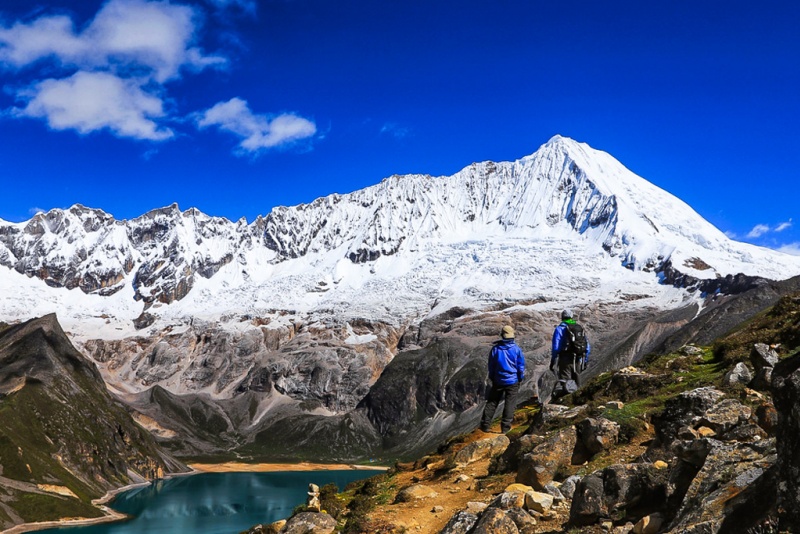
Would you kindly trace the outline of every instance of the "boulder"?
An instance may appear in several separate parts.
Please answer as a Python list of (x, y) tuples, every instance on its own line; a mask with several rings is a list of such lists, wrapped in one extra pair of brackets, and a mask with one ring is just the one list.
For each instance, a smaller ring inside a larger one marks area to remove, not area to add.
[(659, 511), (665, 506), (667, 482), (666, 472), (657, 470), (650, 464), (617, 464), (593, 473), (583, 478), (578, 484), (574, 493), (570, 513), (570, 524), (581, 526), (592, 524), (603, 518), (616, 517), (623, 513), (625, 518), (633, 517), (637, 518)]
[(490, 508), (497, 508), (506, 510), (513, 508), (522, 508), (525, 504), (526, 500), (525, 493), (513, 491), (511, 492), (503, 492), (494, 499), (490, 505)]
[(580, 481), (582, 477), (577, 475), (574, 475), (569, 477), (564, 481), (559, 489), (562, 494), (568, 499), (572, 499), (577, 485)]
[(478, 517), (476, 514), (465, 511), (459, 511), (451, 518), (439, 534), (465, 534), (471, 530), (478, 521)]
[(641, 518), (634, 526), (632, 530), (632, 534), (657, 534), (660, 530), (665, 520), (664, 514), (658, 513), (654, 513)]
[(330, 534), (335, 531), (337, 524), (336, 520), (331, 516), (325, 513), (311, 512), (304, 512), (296, 515), (289, 519), (284, 527), (281, 531), (281, 534)]
[(556, 484), (557, 483), (547, 483), (544, 488), (544, 492), (552, 496), (555, 504), (562, 503), (565, 499), (565, 497)]
[(526, 493), (533, 490), (533, 488), (527, 485), (518, 483), (513, 483), (505, 488), (505, 492), (517, 492)]
[(752, 416), (752, 409), (742, 404), (738, 401), (734, 399), (722, 399), (711, 407), (693, 423), (694, 428), (698, 430), (703, 427), (709, 428), (718, 436), (724, 439), (724, 435), (739, 425), (746, 424)]
[(765, 368), (772, 368), (778, 363), (779, 357), (777, 353), (767, 345), (762, 343), (756, 343), (750, 353), (750, 360), (756, 372), (757, 373)]
[(495, 457), (500, 455), (508, 448), (510, 441), (507, 436), (502, 434), (489, 438), (475, 441), (462, 448), (447, 460), (445, 466), (448, 467), (464, 467), (470, 464), (478, 461)]
[(543, 513), (551, 508), (554, 503), (554, 499), (552, 495), (535, 491), (530, 491), (525, 494), (525, 508), (539, 513)]
[(612, 448), (617, 442), (619, 437), (620, 427), (617, 423), (604, 418), (586, 418), (576, 425), (578, 436), (580, 441), (591, 456)]
[(532, 451), (538, 445), (544, 441), (545, 437), (539, 434), (525, 434), (512, 442), (502, 455), (495, 458), (490, 466), (490, 474), (505, 473), (518, 470), (520, 460), (526, 454)]
[(545, 404), (535, 416), (530, 427), (529, 432), (538, 432), (550, 428), (562, 426), (573, 423), (581, 417), (588, 411), (588, 407), (583, 405), (572, 408), (566, 406), (555, 404)]
[(738, 362), (735, 366), (726, 373), (723, 378), (723, 383), (729, 386), (732, 386), (736, 384), (749, 384), (753, 378), (753, 375), (747, 366), (742, 362)]
[(428, 498), (433, 498), (438, 496), (438, 494), (430, 488), (420, 484), (414, 484), (401, 490), (397, 495), (394, 503), (411, 502)]
[(489, 507), (482, 515), (471, 534), (519, 534), (519, 530), (511, 517), (505, 511), (495, 508)]
[(528, 512), (522, 509), (511, 509), (506, 511), (507, 516), (513, 521), (517, 528), (521, 533), (526, 532), (535, 532), (535, 528), (537, 524), (536, 519)]
[(682, 354), (688, 356), (695, 356), (700, 355), (703, 353), (702, 349), (696, 346), (692, 345), (685, 345), (678, 350)]
[(536, 447), (531, 453), (525, 454), (520, 463), (516, 479), (517, 482), (531, 486), (538, 491), (542, 491), (547, 483), (553, 482), (553, 477), (559, 468), (571, 465), (573, 453), (577, 440), (577, 433), (573, 425), (561, 430)]
[(673, 442), (682, 434), (684, 439), (691, 439), (698, 436), (687, 435), (683, 430), (690, 427), (694, 422), (696, 418), (702, 416), (724, 397), (723, 393), (711, 387), (705, 387), (682, 393), (667, 401), (661, 414), (653, 418), (656, 436), (647, 453), (651, 459), (660, 459), (658, 449), (668, 450)]

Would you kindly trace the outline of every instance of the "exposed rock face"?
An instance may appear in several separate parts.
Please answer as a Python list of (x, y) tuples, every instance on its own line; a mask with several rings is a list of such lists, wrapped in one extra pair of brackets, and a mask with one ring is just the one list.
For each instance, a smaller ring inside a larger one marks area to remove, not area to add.
[(485, 346), (473, 347), (458, 340), (445, 338), (433, 343), (428, 347), (399, 354), (385, 370), (368, 394), (359, 405), (358, 409), (364, 412), (383, 440), (387, 450), (400, 446), (407, 447), (410, 441), (422, 449), (433, 445), (430, 434), (423, 433), (425, 425), (420, 425), (425, 419), (432, 418), (435, 426), (437, 414), (455, 419), (448, 424), (453, 430), (469, 428), (475, 424), (483, 397), (486, 375)]
[(800, 439), (800, 415), (797, 411), (798, 402), (800, 402), (800, 356), (796, 355), (779, 363), (775, 367), (772, 386), (773, 398), (778, 415), (777, 436), (777, 459), (780, 476), (779, 495), (779, 525), (781, 530), (791, 531), (800, 528)]
[[(670, 532), (720, 532), (723, 524), (736, 525), (743, 531), (753, 526), (774, 508), (776, 481), (771, 468), (776, 462), (774, 441), (767, 440), (751, 443), (726, 443), (712, 439), (702, 440), (706, 452), (702, 461), (702, 467), (693, 478), (683, 497), (681, 506), (670, 525)], [(756, 483), (764, 495), (756, 496), (752, 490)]]
[(332, 413), (342, 413), (353, 409), (366, 394), (380, 372), (392, 358), (398, 337), (396, 329), (381, 323), (370, 323), (368, 330), (373, 340), (358, 344), (347, 344), (349, 323), (332, 323), (312, 328), (302, 325), (272, 328), (268, 326), (250, 327), (238, 333), (197, 321), (193, 326), (178, 334), (167, 334), (159, 338), (137, 338), (111, 341), (90, 340), (83, 347), (104, 369), (114, 382), (144, 389), (157, 384), (173, 391), (191, 393), (203, 391), (223, 398), (250, 391), (269, 393), (274, 390), (300, 402), (314, 403)]

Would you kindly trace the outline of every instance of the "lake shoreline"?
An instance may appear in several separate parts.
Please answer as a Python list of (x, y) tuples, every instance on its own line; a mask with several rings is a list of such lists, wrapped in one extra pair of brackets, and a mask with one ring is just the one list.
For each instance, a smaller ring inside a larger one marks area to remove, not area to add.
[[(204, 463), (187, 464), (191, 471), (180, 473), (172, 473), (165, 475), (164, 479), (202, 474), (216, 473), (257, 472), (293, 472), (316, 471), (349, 470), (365, 470), (385, 471), (387, 467), (379, 466), (348, 464), (327, 464), (304, 462), (291, 464), (271, 463), (262, 463), (250, 464), (239, 462), (225, 462), (216, 464)], [(108, 503), (118, 495), (130, 490), (151, 485), (154, 481), (146, 481), (127, 485), (110, 491), (98, 499), (92, 500), (91, 504), (100, 510), (104, 515), (96, 518), (67, 519), (30, 523), (23, 523), (4, 530), (0, 534), (19, 534), (55, 528), (88, 526), (125, 520), (130, 517), (126, 514), (120, 513), (109, 507)]]
[(366, 470), (385, 471), (389, 467), (370, 465), (348, 464), (329, 464), (306, 462), (295, 463), (291, 464), (275, 463), (253, 463), (231, 462), (209, 464), (205, 463), (196, 463), (188, 464), (189, 467), (196, 471), (204, 473), (254, 472), (293, 472), (314, 471), (337, 470)]

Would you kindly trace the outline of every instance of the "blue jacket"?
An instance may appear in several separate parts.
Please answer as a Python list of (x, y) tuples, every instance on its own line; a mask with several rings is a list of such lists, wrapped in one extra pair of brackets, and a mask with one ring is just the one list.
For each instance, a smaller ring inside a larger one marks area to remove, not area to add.
[[(553, 334), (551, 356), (551, 365), (556, 362), (560, 353), (568, 347), (569, 334), (567, 332), (567, 323), (561, 322), (556, 328)], [(587, 343), (586, 352), (584, 356), (584, 361), (588, 363), (588, 359), (590, 354), (591, 348), (587, 338)]]
[(501, 386), (508, 386), (517, 383), (521, 383), (524, 377), (525, 365), (524, 355), (513, 339), (505, 339), (496, 342), (491, 350), (488, 360), (489, 377), (494, 385)]

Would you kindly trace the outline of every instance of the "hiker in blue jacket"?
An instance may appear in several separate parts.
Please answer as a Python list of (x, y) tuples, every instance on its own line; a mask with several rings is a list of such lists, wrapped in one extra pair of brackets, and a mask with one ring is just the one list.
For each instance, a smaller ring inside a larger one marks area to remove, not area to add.
[(501, 424), (501, 431), (506, 434), (510, 429), (516, 407), (519, 387), (524, 377), (525, 367), (525, 361), (523, 352), (517, 345), (514, 338), (515, 334), (511, 326), (505, 325), (501, 331), (501, 339), (495, 342), (489, 354), (488, 363), (489, 378), (491, 383), (486, 396), (486, 402), (480, 426), (481, 430), (485, 432), (490, 432), (491, 423), (500, 402), (504, 402)]
[[(588, 363), (591, 348), (582, 326), (574, 320), (574, 312), (570, 309), (564, 309), (561, 314), (562, 322), (556, 327), (553, 335), (552, 344), (550, 370), (557, 374), (557, 382), (552, 395), (553, 401), (570, 393), (580, 386), (579, 377), (579, 372), (585, 369)], [(576, 388), (569, 388), (569, 381), (574, 381)]]

